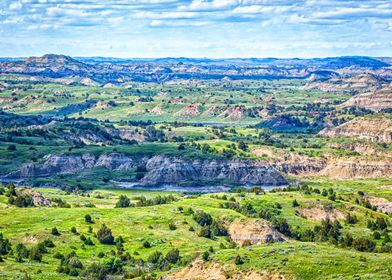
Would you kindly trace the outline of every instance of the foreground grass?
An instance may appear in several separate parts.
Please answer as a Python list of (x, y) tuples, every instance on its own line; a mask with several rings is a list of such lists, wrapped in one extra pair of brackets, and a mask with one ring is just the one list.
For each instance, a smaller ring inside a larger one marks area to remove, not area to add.
[[(391, 279), (390, 271), (392, 260), (392, 253), (371, 253), (359, 252), (352, 249), (344, 249), (325, 242), (301, 242), (293, 240), (284, 243), (264, 244), (243, 248), (238, 247), (231, 249), (230, 244), (224, 237), (209, 239), (197, 236), (201, 228), (191, 217), (178, 210), (180, 206), (184, 209), (204, 210), (215, 218), (231, 221), (244, 215), (232, 210), (221, 208), (222, 198), (214, 195), (207, 195), (184, 197), (180, 194), (174, 194), (179, 200), (169, 204), (144, 207), (114, 208), (119, 196), (125, 194), (134, 202), (136, 197), (143, 195), (147, 198), (171, 194), (160, 192), (151, 192), (139, 190), (95, 190), (86, 195), (69, 194), (56, 189), (38, 189), (45, 197), (51, 199), (60, 198), (70, 204), (71, 208), (40, 207), (26, 208), (9, 207), (5, 196), (0, 196), (0, 231), (14, 246), (20, 242), (25, 243), (28, 248), (39, 242), (48, 239), (54, 240), (56, 247), (50, 248), (48, 254), (44, 254), (42, 263), (27, 260), (21, 264), (9, 255), (0, 266), (0, 278), (5, 279), (15, 279), (23, 276), (25, 271), (34, 279), (64, 279), (65, 275), (55, 271), (61, 261), (53, 257), (55, 252), (66, 254), (75, 251), (86, 268), (90, 263), (102, 261), (98, 256), (101, 251), (109, 258), (116, 249), (115, 245), (104, 245), (99, 243), (94, 234), (104, 224), (111, 228), (115, 237), (122, 235), (124, 242), (124, 250), (136, 258), (145, 259), (157, 250), (165, 253), (174, 248), (180, 249), (181, 261), (168, 271), (158, 271), (156, 276), (168, 274), (186, 265), (213, 246), (214, 250), (210, 260), (233, 265), (235, 257), (240, 254), (245, 263), (236, 267), (241, 270), (258, 270), (274, 272), (298, 279)], [(279, 203), (281, 208), (280, 217), (284, 217), (290, 224), (305, 229), (320, 223), (296, 215), (296, 209), (290, 205), (294, 198), (304, 207), (329, 203), (326, 198), (315, 194), (306, 194), (299, 192), (278, 193), (260, 195), (231, 193), (226, 196), (234, 198), (241, 203), (251, 203), (255, 208)], [(347, 226), (342, 220), (343, 231), (369, 237), (372, 233), (366, 228), (367, 210), (359, 207), (354, 211), (360, 219), (359, 224)], [(78, 233), (91, 238), (96, 245), (92, 246), (84, 245), (79, 236), (71, 232), (71, 227), (76, 227)], [(345, 212), (352, 204), (343, 202), (333, 202), (333, 207)], [(84, 218), (87, 213), (95, 220), (93, 224), (86, 223)], [(60, 232), (61, 236), (53, 236), (50, 231), (55, 226)], [(152, 244), (151, 248), (145, 248), (141, 245), (146, 240)], [(177, 230), (169, 230), (169, 223), (175, 223)], [(124, 271), (129, 271), (133, 268), (126, 265)], [(372, 218), (376, 215), (385, 215), (372, 212)], [(91, 225), (93, 232), (88, 232)], [(192, 226), (196, 231), (189, 231)], [(92, 204), (94, 208), (85, 207)], [(376, 187), (370, 184), (370, 189)]]

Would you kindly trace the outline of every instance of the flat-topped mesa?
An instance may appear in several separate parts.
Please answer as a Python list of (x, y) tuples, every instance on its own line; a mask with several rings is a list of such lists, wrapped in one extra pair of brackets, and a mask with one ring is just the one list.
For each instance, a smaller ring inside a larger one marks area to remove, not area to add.
[(24, 60), (25, 63), (40, 63), (44, 64), (59, 63), (64, 63), (71, 62), (76, 63), (74, 62), (81, 63), (76, 60), (70, 57), (71, 56), (52, 54), (47, 54), (41, 57), (29, 57)]

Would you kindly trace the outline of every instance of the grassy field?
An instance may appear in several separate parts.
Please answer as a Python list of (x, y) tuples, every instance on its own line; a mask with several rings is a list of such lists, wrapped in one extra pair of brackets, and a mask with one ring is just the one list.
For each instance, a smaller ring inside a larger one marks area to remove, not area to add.
[[(111, 229), (115, 237), (122, 236), (124, 240), (124, 251), (129, 252), (132, 257), (145, 260), (156, 251), (164, 253), (176, 248), (180, 250), (181, 261), (162, 271), (158, 269), (142, 274), (159, 276), (169, 274), (188, 264), (212, 246), (214, 250), (210, 257), (211, 262), (217, 261), (223, 264), (233, 264), (235, 257), (239, 255), (244, 259), (244, 263), (236, 266), (240, 270), (253, 270), (268, 271), (282, 274), (289, 278), (308, 279), (390, 279), (390, 273), (392, 257), (391, 253), (361, 252), (354, 249), (341, 248), (328, 242), (302, 242), (290, 237), (288, 242), (255, 245), (248, 247), (234, 247), (223, 235), (211, 239), (197, 236), (201, 228), (192, 217), (186, 214), (186, 209), (203, 210), (214, 218), (228, 222), (240, 217), (245, 218), (249, 215), (222, 207), (224, 193), (189, 196), (179, 194), (137, 190), (96, 190), (82, 194), (71, 194), (55, 189), (37, 189), (44, 197), (54, 201), (59, 198), (69, 204), (71, 208), (45, 207), (20, 208), (8, 205), (6, 196), (0, 196), (0, 231), (15, 246), (22, 241), (29, 248), (46, 239), (50, 239), (55, 243), (55, 248), (48, 248), (48, 253), (43, 254), (42, 262), (31, 261), (27, 259), (20, 263), (12, 255), (4, 256), (4, 262), (0, 263), (0, 274), (3, 279), (13, 279), (23, 276), (25, 271), (34, 279), (64, 279), (65, 274), (55, 272), (60, 262), (54, 257), (56, 253), (67, 254), (74, 250), (85, 268), (95, 262), (101, 262), (116, 256), (116, 246), (100, 244), (95, 235), (103, 223)], [(251, 204), (254, 209), (280, 209), (275, 215), (302, 231), (318, 225), (320, 221), (308, 219), (297, 214), (298, 209), (327, 205), (342, 212), (355, 214), (359, 221), (354, 224), (347, 224), (344, 219), (340, 220), (342, 234), (350, 233), (355, 237), (367, 237), (373, 240), (372, 232), (366, 225), (368, 220), (372, 220), (379, 216), (391, 223), (391, 218), (386, 215), (355, 204), (352, 199), (357, 196), (357, 190), (362, 190), (364, 185), (369, 194), (378, 195), (379, 187), (391, 183), (390, 179), (380, 180), (347, 182), (317, 181), (307, 183), (322, 190), (334, 184), (336, 193), (343, 198), (333, 201), (319, 194), (301, 191), (277, 192), (256, 195), (252, 193), (226, 193), (227, 199), (234, 198), (240, 205)], [(120, 195), (127, 195), (132, 203), (137, 201), (137, 197), (144, 196), (148, 198), (173, 194), (178, 200), (168, 204), (138, 207), (114, 208)], [(90, 237), (95, 246), (84, 245), (79, 234)], [(124, 264), (122, 275), (134, 270), (134, 265)], [(391, 189), (385, 189), (379, 196), (390, 197), (392, 193)], [(93, 224), (86, 223), (84, 217), (88, 214), (92, 216)], [(59, 237), (52, 235), (51, 230), (56, 227), (60, 233)], [(150, 248), (142, 247), (145, 240), (151, 244)], [(294, 198), (300, 206), (296, 208), (292, 206)], [(76, 228), (78, 235), (71, 232), (72, 226)], [(175, 231), (169, 228), (170, 223), (176, 226)], [(380, 247), (382, 240), (374, 240)], [(196, 231), (189, 231), (191, 226)], [(98, 258), (100, 252), (105, 254)]]

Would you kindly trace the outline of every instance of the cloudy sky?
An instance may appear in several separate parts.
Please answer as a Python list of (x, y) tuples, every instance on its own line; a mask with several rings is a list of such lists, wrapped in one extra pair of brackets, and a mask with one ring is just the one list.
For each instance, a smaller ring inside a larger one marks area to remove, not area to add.
[(386, 0), (238, 0), (0, 0), (0, 56), (20, 56), (41, 55), (47, 53), (58, 53), (76, 56), (150, 57), (288, 57), (318, 57), (350, 55), (392, 56), (392, 0)]

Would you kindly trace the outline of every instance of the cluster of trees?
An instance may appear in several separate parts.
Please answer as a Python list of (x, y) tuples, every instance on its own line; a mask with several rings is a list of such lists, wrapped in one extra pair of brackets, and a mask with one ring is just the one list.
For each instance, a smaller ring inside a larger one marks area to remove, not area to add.
[(154, 125), (153, 127), (152, 125), (146, 128), (143, 134), (148, 141), (153, 142), (166, 142), (167, 140), (165, 133), (161, 130), (160, 129), (156, 129)]
[(9, 197), (8, 202), (11, 205), (13, 205), (17, 207), (30, 207), (34, 206), (34, 203), (31, 195), (23, 193), (17, 193), (16, 190), (15, 185), (11, 182), (7, 184), (6, 188), (0, 188), (0, 194), (4, 194), (5, 196)]
[(216, 220), (218, 219), (213, 219), (211, 215), (201, 210), (197, 210), (197, 211), (193, 213), (193, 218), (201, 227), (201, 229), (198, 235), (201, 237), (209, 238), (212, 239), (216, 236), (227, 236), (228, 234), (227, 230), (223, 222), (224, 221)]
[(134, 198), (136, 201), (136, 203), (131, 203), (130, 199), (125, 195), (120, 195), (119, 199), (116, 204), (116, 208), (137, 207), (152, 206), (154, 205), (167, 204), (177, 200), (176, 196), (171, 195), (163, 196), (159, 195), (153, 198), (149, 199), (148, 199), (144, 196), (139, 196)]

